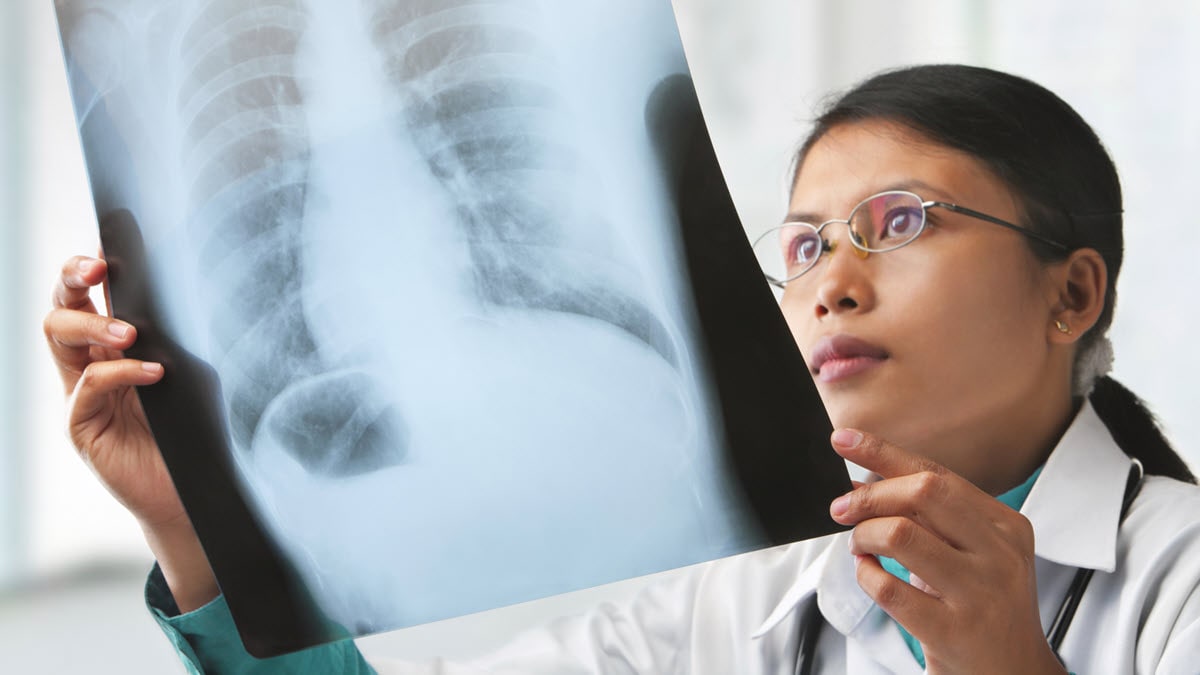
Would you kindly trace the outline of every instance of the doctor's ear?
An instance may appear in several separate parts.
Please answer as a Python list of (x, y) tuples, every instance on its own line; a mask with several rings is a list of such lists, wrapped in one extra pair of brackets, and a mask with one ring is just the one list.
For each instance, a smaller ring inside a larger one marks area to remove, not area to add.
[(1074, 343), (1096, 323), (1104, 307), (1107, 284), (1107, 268), (1100, 254), (1095, 249), (1086, 248), (1072, 251), (1066, 259), (1052, 264), (1049, 273), (1053, 301), (1048, 330), (1048, 336), (1051, 342), (1062, 344)]

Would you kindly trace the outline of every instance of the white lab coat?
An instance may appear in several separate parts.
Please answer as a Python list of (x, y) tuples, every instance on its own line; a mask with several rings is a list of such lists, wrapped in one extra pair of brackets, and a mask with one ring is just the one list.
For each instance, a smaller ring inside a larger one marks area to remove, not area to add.
[[(695, 675), (792, 674), (803, 607), (814, 592), (828, 625), (822, 630), (814, 673), (921, 673), (895, 626), (856, 584), (846, 533), (710, 562), (644, 591), (626, 606), (605, 605), (579, 617), (563, 619), (524, 635), (496, 653), (468, 664), (371, 662), (381, 675), (496, 673), (546, 674), (689, 673)], [(1061, 652), (1070, 670), (1079, 673), (1200, 674), (1200, 488), (1161, 477), (1148, 478), (1118, 533), (1118, 515), (1130, 464), (1090, 406), (1086, 404), (1047, 462), (1021, 511), (1033, 524), (1036, 540), (1036, 564), (1043, 629), (1049, 625), (1077, 566), (1097, 569), (1064, 642)]]

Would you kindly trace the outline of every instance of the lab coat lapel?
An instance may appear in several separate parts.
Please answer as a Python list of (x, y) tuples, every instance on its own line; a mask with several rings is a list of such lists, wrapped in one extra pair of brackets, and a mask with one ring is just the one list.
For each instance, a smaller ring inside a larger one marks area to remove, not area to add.
[(1111, 573), (1115, 568), (1117, 536), (1121, 504), (1131, 461), (1119, 448), (1089, 403), (1085, 403), (1047, 461), (1040, 477), (1033, 487), (1021, 511), (1032, 523), (1035, 535), (1035, 552), (1038, 557), (1067, 566), (1089, 568)]

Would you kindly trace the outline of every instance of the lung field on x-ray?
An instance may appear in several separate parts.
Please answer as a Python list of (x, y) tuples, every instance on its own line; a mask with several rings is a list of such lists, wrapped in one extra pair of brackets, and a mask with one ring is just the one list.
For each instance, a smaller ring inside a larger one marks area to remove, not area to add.
[[(589, 131), (566, 98), (594, 85), (589, 74), (558, 67), (564, 44), (548, 44), (552, 20), (539, 0), (357, 0), (354, 5), (310, 0), (197, 0), (162, 6), (140, 1), (75, 0), (81, 8), (66, 21), (82, 27), (67, 39), (76, 46), (121, 42), (112, 52), (128, 65), (124, 88), (108, 92), (110, 105), (123, 100), (137, 108), (147, 92), (167, 98), (166, 116), (149, 135), (169, 130), (166, 170), (181, 173), (182, 195), (174, 208), (185, 234), (165, 234), (195, 257), (179, 269), (194, 271), (197, 308), (171, 297), (175, 316), (186, 317), (183, 340), (218, 370), (234, 447), (248, 457), (259, 447), (280, 448), (316, 476), (352, 476), (397, 464), (406, 458), (411, 423), (399, 408), (395, 381), (407, 372), (382, 372), (370, 353), (346, 347), (346, 330), (330, 328), (329, 293), (328, 258), (312, 254), (335, 237), (349, 237), (370, 228), (442, 233), (461, 241), (463, 252), (439, 245), (396, 251), (405, 265), (415, 256), (462, 256), (444, 269), (463, 278), (447, 293), (428, 275), (398, 292), (429, 295), (420, 311), (478, 315), (495, 309), (570, 316), (618, 330), (662, 359), (682, 387), (696, 387), (695, 364), (688, 359), (679, 312), (668, 308), (671, 290), (660, 287), (675, 271), (639, 268), (630, 252), (662, 238), (654, 223), (614, 222), (598, 177), (614, 168), (594, 166), (580, 141)], [(415, 153), (420, 164), (392, 172), (394, 187), (371, 177), (372, 160), (334, 150), (354, 143), (321, 125), (339, 94), (330, 79), (351, 79), (355, 87), (376, 89), (377, 113), (365, 115), (370, 155)], [(338, 195), (362, 189), (403, 194), (373, 211)], [(370, 52), (370, 62), (334, 71), (319, 66), (349, 49)], [(414, 197), (445, 204), (446, 220), (427, 218), (438, 209), (407, 210)], [(137, 64), (137, 54), (166, 55), (166, 64)], [(430, 386), (430, 368), (401, 389)], [(149, 239), (164, 239), (162, 217), (150, 223)], [(420, 195), (414, 185), (432, 186), (437, 195)], [(330, 18), (351, 28), (330, 31)], [(321, 203), (336, 216), (310, 210)]]
[[(222, 378), (235, 445), (245, 450), (262, 443), (286, 449), (311, 472), (335, 475), (357, 474), (401, 461), (404, 456), (404, 417), (378, 393), (377, 378), (349, 360), (321, 353), (306, 307), (305, 207), (312, 188), (306, 76), (297, 57), (313, 29), (310, 9), (300, 0), (247, 3), (235, 0), (198, 3), (179, 41), (181, 160), (190, 180), (191, 221), (202, 244), (198, 264), (215, 291), (209, 330), (214, 362)], [(363, 33), (381, 53), (382, 83), (397, 100), (396, 128), (421, 152), (428, 169), (453, 204), (455, 221), (439, 225), (460, 229), (468, 244), (472, 285), (481, 303), (573, 314), (611, 324), (641, 341), (677, 366), (677, 339), (636, 290), (642, 280), (620, 262), (602, 207), (585, 195), (590, 172), (573, 145), (571, 121), (551, 78), (552, 59), (529, 24), (536, 19), (537, 4), (525, 1), (363, 0)], [(405, 223), (399, 213), (393, 227), (429, 227), (424, 223)]]
[(289, 0), (249, 3), (238, 0), (217, 0), (199, 5), (180, 40), (181, 82), (177, 100), (182, 132), (181, 159), (191, 179), (191, 221), (202, 243), (198, 262), (214, 291), (210, 343), (228, 404), (232, 436), (238, 448), (250, 448), (257, 433), (272, 436), (310, 471), (335, 475), (359, 473), (395, 463), (403, 456), (400, 417), (374, 390), (373, 379), (366, 372), (322, 359), (304, 310), (303, 224), (310, 156), (303, 85), (296, 70), (296, 51), (310, 25), (304, 2)]
[(588, 171), (576, 150), (566, 108), (549, 76), (552, 64), (537, 27), (536, 3), (519, 0), (470, 1), (458, 0), (364, 0), (373, 40), (384, 56), (384, 74), (401, 99), (403, 123), (432, 171), (451, 196), (469, 243), (476, 290), (485, 301), (504, 305), (573, 313), (604, 321), (631, 333), (675, 364), (676, 350), (668, 330), (645, 302), (623, 288), (629, 281), (604, 270), (612, 268), (611, 243), (602, 234), (612, 229), (605, 221), (604, 208), (585, 196)]

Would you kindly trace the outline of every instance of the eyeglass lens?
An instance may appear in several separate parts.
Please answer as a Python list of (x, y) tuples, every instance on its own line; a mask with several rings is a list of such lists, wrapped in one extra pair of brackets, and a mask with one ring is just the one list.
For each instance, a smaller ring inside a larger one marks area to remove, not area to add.
[[(873, 252), (889, 251), (911, 242), (923, 229), (925, 213), (919, 196), (906, 192), (886, 192), (868, 198), (855, 207), (848, 220), (852, 236), (859, 248)], [(768, 279), (775, 283), (784, 283), (799, 276), (815, 265), (824, 249), (822, 235), (813, 224), (796, 222), (788, 222), (761, 235), (754, 243), (755, 254)]]

